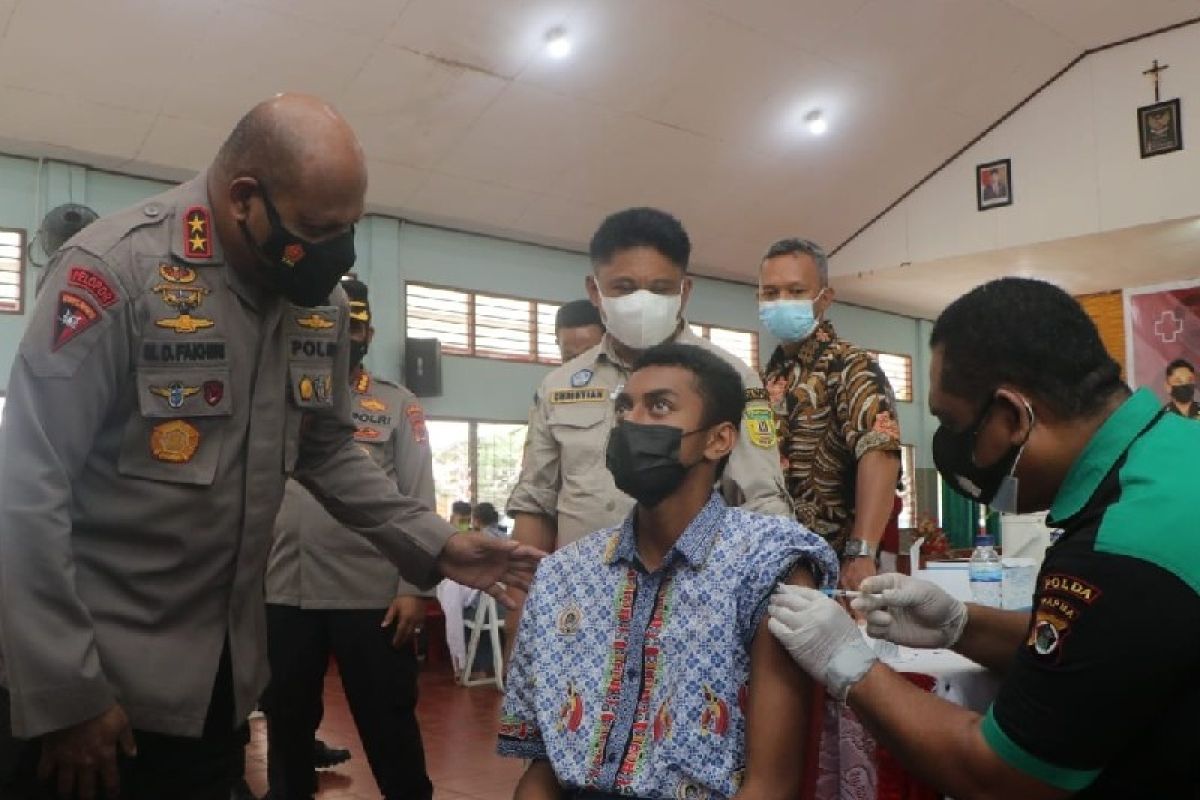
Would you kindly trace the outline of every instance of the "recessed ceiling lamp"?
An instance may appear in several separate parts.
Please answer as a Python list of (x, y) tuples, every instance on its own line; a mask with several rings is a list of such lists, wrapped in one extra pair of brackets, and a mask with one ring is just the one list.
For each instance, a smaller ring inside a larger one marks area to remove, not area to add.
[(559, 26), (551, 29), (545, 34), (545, 44), (547, 54), (553, 58), (559, 59), (564, 58), (570, 54), (572, 49), (572, 44), (567, 35), (566, 31), (563, 27)]
[(819, 136), (825, 133), (828, 128), (828, 123), (824, 118), (822, 113), (819, 109), (815, 109), (804, 116), (804, 121), (809, 131), (812, 135)]

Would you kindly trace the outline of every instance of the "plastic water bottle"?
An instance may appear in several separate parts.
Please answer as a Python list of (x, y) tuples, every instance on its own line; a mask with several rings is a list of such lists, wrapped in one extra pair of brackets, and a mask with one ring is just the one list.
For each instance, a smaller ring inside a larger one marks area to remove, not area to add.
[(981, 535), (976, 537), (974, 550), (969, 561), (969, 577), (970, 587), (974, 601), (979, 604), (995, 607), (1000, 607), (1002, 603), (1002, 591), (1003, 569), (1001, 560), (995, 549), (993, 536)]

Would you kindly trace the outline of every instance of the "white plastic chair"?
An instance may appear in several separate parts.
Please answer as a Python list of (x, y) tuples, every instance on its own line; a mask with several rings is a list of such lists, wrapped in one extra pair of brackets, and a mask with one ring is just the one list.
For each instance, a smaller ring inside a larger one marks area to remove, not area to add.
[[(499, 617), (497, 604), (494, 598), (480, 591), (478, 601), (473, 618), (469, 620), (464, 618), (464, 625), (470, 632), (465, 661), (459, 679), (459, 684), (465, 687), (494, 684), (499, 691), (504, 692), (503, 677), (503, 655), (501, 645), (500, 630), (505, 627), (505, 621)], [(472, 680), (471, 676), (481, 635), (486, 633), (490, 638), (492, 648), (493, 676), (488, 678)]]

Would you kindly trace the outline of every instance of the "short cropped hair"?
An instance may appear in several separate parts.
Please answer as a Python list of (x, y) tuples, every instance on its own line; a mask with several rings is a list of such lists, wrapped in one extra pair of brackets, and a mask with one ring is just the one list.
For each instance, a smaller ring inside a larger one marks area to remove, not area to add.
[(589, 247), (589, 254), (594, 267), (611, 261), (618, 253), (638, 247), (651, 247), (682, 270), (687, 272), (691, 250), (690, 240), (682, 224), (677, 218), (662, 210), (646, 207), (635, 207), (611, 214), (601, 224), (592, 237)]
[(1031, 392), (1063, 419), (1086, 418), (1099, 410), (1117, 391), (1129, 392), (1121, 379), (1119, 366), (1105, 349), (1095, 325), (1076, 300), (1060, 288), (1041, 280), (1007, 277), (983, 284), (951, 303), (936, 320), (930, 339), (931, 347), (943, 347), (941, 384), (944, 390), (981, 406), (995, 389), (1005, 382)]
[[(703, 427), (710, 427), (726, 421), (738, 431), (745, 407), (745, 391), (743, 382), (737, 370), (722, 358), (709, 350), (700, 346), (674, 343), (666, 343), (648, 349), (636, 360), (633, 372), (649, 367), (679, 367), (691, 372), (694, 379), (693, 384), (701, 397), (703, 406)], [(728, 457), (718, 465), (717, 476), (723, 474)]]
[(774, 242), (763, 257), (763, 261), (785, 255), (809, 255), (816, 264), (821, 288), (829, 286), (828, 273), (828, 255), (821, 246), (810, 240), (799, 238), (787, 238)]
[(598, 309), (587, 299), (580, 299), (566, 303), (560, 307), (556, 314), (555, 321), (555, 332), (564, 328), (575, 328), (596, 325), (605, 329)]
[(1166, 378), (1170, 378), (1173, 373), (1177, 370), (1183, 368), (1195, 373), (1195, 368), (1192, 363), (1185, 359), (1181, 358), (1177, 358), (1169, 363), (1166, 368), (1164, 373)]

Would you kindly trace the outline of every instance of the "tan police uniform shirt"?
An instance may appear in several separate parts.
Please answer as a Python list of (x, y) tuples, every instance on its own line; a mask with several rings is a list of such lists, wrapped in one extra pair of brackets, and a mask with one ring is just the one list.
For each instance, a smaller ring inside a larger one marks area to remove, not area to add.
[[(266, 577), (266, 602), (308, 609), (385, 609), (397, 595), (431, 595), (400, 577), (399, 570), (366, 540), (342, 527), (309, 491), (293, 479), (288, 481), (275, 528), (275, 539), (268, 562)], [(351, 384), (352, 413), (357, 427), (355, 439), (396, 485), (401, 494), (421, 501), (432, 510), (435, 506), (432, 459), (422, 408), (414, 395), (404, 387), (376, 378), (363, 370)]]
[(138, 730), (194, 737), (201, 733), (223, 647), (229, 640), (237, 721), (247, 717), (267, 681), (263, 579), (273, 526), (289, 474), (312, 490), (344, 525), (369, 538), (413, 581), (427, 586), (436, 581), (436, 556), (453, 531), (421, 502), (404, 496), (354, 441), (348, 375), (348, 302), (339, 287), (326, 307), (300, 309), (262, 291), (225, 263), (213, 230), (204, 174), (137, 207), (97, 221), (71, 240), (50, 265), (12, 369), (0, 447), (0, 638), (15, 735), (28, 738), (81, 722), (120, 702)]
[[(521, 475), (507, 505), (508, 514), (529, 513), (545, 515), (557, 521), (557, 549), (598, 530), (618, 524), (634, 505), (634, 500), (617, 489), (606, 466), (606, 450), (609, 433), (616, 421), (614, 399), (627, 380), (631, 369), (614, 354), (608, 336), (598, 345), (551, 372), (538, 388), (531, 411)], [(748, 400), (742, 430), (721, 482), (721, 490), (727, 502), (761, 513), (787, 515), (792, 513), (781, 474), (771, 413), (758, 375), (738, 358), (696, 335), (684, 324), (673, 342), (699, 346), (717, 354), (737, 369), (745, 386)]]

